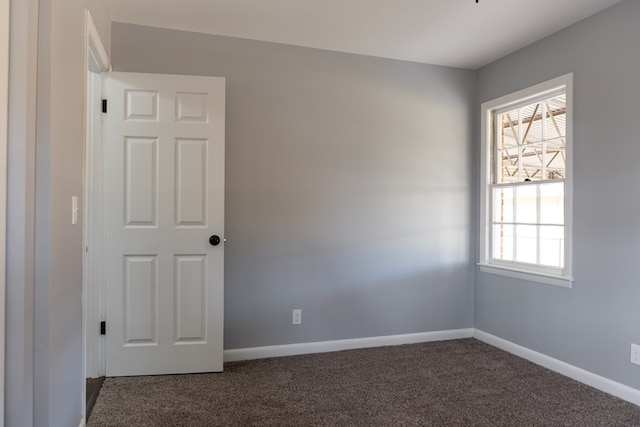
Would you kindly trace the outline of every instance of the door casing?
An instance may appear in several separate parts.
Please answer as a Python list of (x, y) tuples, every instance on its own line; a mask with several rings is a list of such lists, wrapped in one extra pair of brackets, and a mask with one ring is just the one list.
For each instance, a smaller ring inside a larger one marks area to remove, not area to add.
[[(100, 206), (95, 205), (95, 200), (101, 200), (102, 194), (101, 154), (102, 134), (101, 120), (102, 74), (110, 68), (109, 58), (88, 9), (85, 14), (86, 67), (85, 82), (85, 133), (84, 156), (83, 250), (83, 360), (83, 378), (94, 378), (104, 375), (104, 350), (99, 333), (98, 323), (100, 319), (100, 305), (104, 299), (100, 297), (102, 290), (100, 267), (103, 263), (100, 258), (102, 244)], [(82, 403), (83, 412), (85, 408), (85, 387), (83, 384)]]

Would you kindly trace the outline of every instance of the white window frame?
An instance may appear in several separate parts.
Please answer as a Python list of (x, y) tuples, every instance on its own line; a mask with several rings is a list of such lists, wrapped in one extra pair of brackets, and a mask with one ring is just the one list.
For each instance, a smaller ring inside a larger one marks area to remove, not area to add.
[[(573, 132), (573, 72), (553, 79), (481, 104), (481, 184), (480, 191), (481, 197), (479, 249), (479, 260), (478, 264), (480, 271), (489, 273), (551, 285), (571, 288), (573, 280), (572, 273), (572, 224)], [(530, 264), (514, 262), (506, 263), (491, 259), (490, 245), (491, 233), (490, 215), (491, 203), (491, 181), (493, 126), (493, 120), (495, 112), (529, 100), (538, 99), (545, 94), (549, 94), (563, 88), (566, 92), (567, 111), (566, 116), (566, 157), (564, 186), (565, 190), (564, 199), (565, 206), (564, 215), (565, 238), (564, 256), (565, 264), (561, 272), (554, 272), (547, 268)]]

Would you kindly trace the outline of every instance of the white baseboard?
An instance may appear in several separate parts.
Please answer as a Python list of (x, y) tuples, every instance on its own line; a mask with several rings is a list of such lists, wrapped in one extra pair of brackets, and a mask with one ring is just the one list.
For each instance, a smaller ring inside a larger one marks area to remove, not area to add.
[(395, 335), (350, 339), (316, 342), (235, 349), (224, 350), (224, 361), (226, 362), (264, 358), (328, 352), (344, 350), (396, 345), (457, 339), (473, 337), (473, 328), (462, 329)]
[(590, 372), (583, 369), (511, 342), (474, 328), (473, 333), (473, 337), (486, 343), (528, 360), (534, 363), (610, 394), (636, 405), (640, 405), (640, 390), (636, 389)]

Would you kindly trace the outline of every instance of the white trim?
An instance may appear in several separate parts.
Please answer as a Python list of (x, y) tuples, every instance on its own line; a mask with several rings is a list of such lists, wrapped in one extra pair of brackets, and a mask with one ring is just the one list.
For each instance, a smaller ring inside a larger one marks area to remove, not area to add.
[[(568, 288), (572, 288), (572, 235), (573, 153), (573, 72), (535, 85), (481, 104), (480, 124), (481, 128), (480, 200), (479, 231), (479, 261), (480, 271), (483, 272)], [(490, 261), (490, 211), (491, 206), (488, 189), (491, 183), (491, 158), (490, 154), (493, 112), (514, 105), (518, 105), (528, 100), (534, 100), (554, 92), (561, 88), (565, 89), (568, 108), (566, 115), (566, 149), (568, 154), (565, 166), (566, 174), (564, 182), (565, 188), (565, 264), (561, 275), (550, 274), (534, 266), (530, 269), (526, 269), (526, 264), (517, 263), (516, 268), (496, 264)]]
[(85, 147), (84, 230), (83, 272), (86, 338), (86, 351), (85, 358), (87, 367), (86, 378), (96, 378), (104, 375), (104, 339), (99, 334), (97, 323), (104, 319), (103, 301), (104, 275), (103, 243), (102, 228), (103, 221), (102, 210), (102, 170), (102, 129), (101, 112), (98, 108), (102, 97), (102, 85), (103, 75), (92, 72), (87, 72), (87, 80), (86, 143)]
[[(102, 239), (95, 232), (96, 222), (96, 214), (92, 208), (90, 197), (94, 196), (102, 197), (102, 191), (101, 166), (95, 171), (95, 162), (100, 162), (101, 153), (95, 146), (101, 146), (101, 123), (94, 123), (95, 109), (98, 108), (96, 97), (102, 95), (94, 93), (91, 73), (100, 73), (110, 68), (109, 58), (104, 47), (89, 10), (85, 10), (85, 59), (86, 63), (85, 84), (85, 110), (84, 177), (83, 236), (83, 248), (92, 248), (91, 255), (83, 249), (83, 273), (82, 277), (83, 301), (83, 361), (82, 414), (81, 427), (85, 426), (86, 416), (86, 379), (88, 375), (92, 377), (100, 374), (101, 357), (104, 358), (104, 354), (100, 354), (100, 337), (96, 325), (100, 316), (101, 268), (102, 262), (95, 259), (103, 254), (100, 250)], [(101, 221), (99, 225), (101, 230)]]
[(94, 22), (88, 9), (85, 13), (86, 17), (85, 22), (86, 26), (87, 48), (87, 61), (89, 69), (94, 72), (102, 72), (110, 69), (110, 64), (109, 57), (103, 44)]
[(528, 360), (534, 363), (583, 383), (636, 405), (640, 405), (640, 390), (635, 389), (620, 383), (590, 372), (583, 369), (527, 348), (506, 340), (485, 332), (475, 328), (473, 332), (473, 337), (488, 344)]
[(571, 289), (572, 287), (573, 278), (542, 273), (527, 271), (495, 264), (478, 263), (481, 272), (499, 275), (524, 280), (531, 281), (548, 285), (557, 286)]
[(548, 94), (556, 91), (561, 88), (569, 86), (573, 80), (573, 73), (568, 73), (566, 74), (534, 85), (529, 87), (500, 97), (486, 102), (482, 103), (482, 107), (492, 110), (496, 110), (504, 108), (514, 104), (519, 104), (527, 100), (534, 100), (545, 94)]
[(7, 153), (8, 131), (8, 103), (9, 75), (9, 48), (10, 4), (9, 0), (0, 0), (0, 50), (1, 54), (0, 59), (0, 128), (5, 130), (0, 133), (0, 425), (4, 419), (5, 361), (5, 319), (6, 265), (6, 206), (7, 184)]
[(315, 342), (234, 349), (224, 350), (224, 361), (227, 362), (307, 354), (376, 347), (418, 343), (468, 338), (473, 337), (473, 328), (460, 329), (396, 335), (360, 338)]
[(86, 423), (84, 417), (83, 417), (80, 422), (79, 425), (79, 427), (85, 427), (86, 425)]

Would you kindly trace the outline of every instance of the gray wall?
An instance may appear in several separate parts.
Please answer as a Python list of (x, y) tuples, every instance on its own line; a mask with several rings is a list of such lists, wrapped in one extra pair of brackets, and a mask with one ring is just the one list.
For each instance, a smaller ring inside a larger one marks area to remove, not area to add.
[(83, 414), (82, 335), (82, 225), (70, 225), (70, 203), (72, 195), (82, 196), (83, 180), (83, 130), (85, 52), (84, 39), (85, 6), (91, 10), (103, 40), (109, 40), (109, 18), (100, 0), (31, 1), (11, 0), (11, 55), (8, 172), (6, 353), (5, 412), (4, 424), (8, 426), (79, 426)]
[[(475, 72), (217, 36), (114, 23), (112, 27), (112, 62), (115, 71), (222, 76), (227, 78), (226, 167), (225, 349), (466, 328), (472, 327), (473, 297), (470, 256), (471, 178), (470, 168), (475, 96)], [(303, 325), (291, 326), (291, 309), (302, 308)]]
[(10, 68), (7, 163), (7, 241), (6, 288), (5, 385), (5, 411), (4, 426), (29, 426), (33, 424), (33, 340), (34, 336), (33, 313), (34, 284), (33, 277), (34, 252), (33, 241), (35, 133), (36, 76), (38, 11), (36, 1), (10, 0)]
[(640, 24), (640, 1), (628, 0), (483, 68), (478, 71), (478, 103), (483, 102), (569, 72), (574, 72), (574, 148), (574, 252), (573, 263), (575, 282), (571, 290), (530, 283), (476, 272), (475, 327), (482, 330), (640, 390), (640, 367), (630, 364), (630, 342), (640, 343), (640, 270), (637, 263), (640, 250), (640, 200), (638, 186), (640, 182), (638, 126), (640, 115)]

